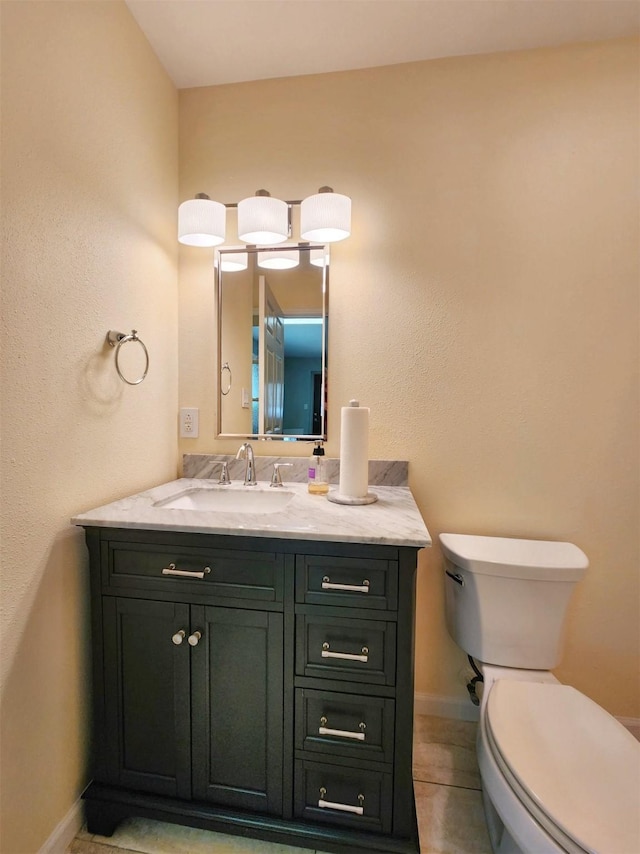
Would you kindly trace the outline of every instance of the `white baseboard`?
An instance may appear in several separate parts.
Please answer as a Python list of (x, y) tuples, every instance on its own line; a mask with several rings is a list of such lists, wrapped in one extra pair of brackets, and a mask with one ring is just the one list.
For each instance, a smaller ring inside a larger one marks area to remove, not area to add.
[(58, 824), (50, 836), (41, 848), (38, 854), (65, 854), (68, 850), (70, 844), (82, 826), (83, 820), (82, 802), (79, 798), (72, 806), (63, 818)]
[(468, 697), (454, 697), (421, 693), (416, 693), (414, 697), (414, 714), (430, 715), (458, 720), (475, 721), (479, 720), (479, 707), (473, 705)]

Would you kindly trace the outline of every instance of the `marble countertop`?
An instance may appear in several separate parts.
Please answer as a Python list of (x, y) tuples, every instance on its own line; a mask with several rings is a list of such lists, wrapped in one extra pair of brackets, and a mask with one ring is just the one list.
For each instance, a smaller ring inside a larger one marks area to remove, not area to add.
[[(401, 486), (374, 486), (369, 489), (379, 498), (374, 504), (355, 506), (332, 503), (324, 496), (309, 495), (306, 483), (288, 483), (280, 490), (271, 489), (266, 482), (250, 488), (238, 482), (225, 487), (201, 478), (182, 478), (74, 516), (71, 522), (77, 526), (126, 528), (245, 536), (423, 547), (431, 546), (431, 538), (409, 488)], [(263, 497), (267, 503), (270, 493), (283, 492), (290, 494), (290, 500), (284, 509), (268, 513), (237, 512), (168, 508), (162, 504), (185, 492), (203, 490), (222, 491), (237, 503), (247, 491), (268, 493)]]

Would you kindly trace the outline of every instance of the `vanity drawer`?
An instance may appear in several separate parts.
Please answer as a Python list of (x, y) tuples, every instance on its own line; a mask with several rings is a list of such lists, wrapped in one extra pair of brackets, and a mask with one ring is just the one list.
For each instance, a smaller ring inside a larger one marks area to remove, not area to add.
[(301, 676), (340, 679), (391, 686), (395, 684), (396, 624), (391, 622), (305, 615), (299, 615), (296, 620), (296, 673)]
[(140, 588), (144, 590), (203, 594), (217, 598), (241, 600), (257, 600), (263, 602), (283, 602), (283, 558), (276, 553), (163, 546), (113, 541), (106, 544), (107, 554), (102, 566), (106, 568), (104, 582), (107, 586), (122, 588)]
[(392, 775), (383, 772), (296, 760), (295, 802), (294, 807), (295, 817), (386, 833), (391, 832), (392, 800)]
[(378, 697), (371, 697), (299, 688), (296, 692), (295, 717), (295, 745), (297, 749), (318, 753), (389, 763), (393, 761), (395, 700)]
[(397, 562), (375, 559), (299, 555), (296, 560), (296, 601), (303, 603), (366, 608), (385, 610), (395, 610), (397, 606)]

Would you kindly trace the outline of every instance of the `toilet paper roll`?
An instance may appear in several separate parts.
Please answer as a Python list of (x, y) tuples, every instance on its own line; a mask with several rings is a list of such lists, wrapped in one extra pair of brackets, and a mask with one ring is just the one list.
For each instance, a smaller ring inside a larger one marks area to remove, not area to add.
[(348, 407), (342, 407), (341, 413), (340, 470), (338, 495), (347, 498), (365, 498), (368, 493), (368, 447), (369, 415), (370, 411), (368, 407), (360, 407), (358, 401), (352, 400)]

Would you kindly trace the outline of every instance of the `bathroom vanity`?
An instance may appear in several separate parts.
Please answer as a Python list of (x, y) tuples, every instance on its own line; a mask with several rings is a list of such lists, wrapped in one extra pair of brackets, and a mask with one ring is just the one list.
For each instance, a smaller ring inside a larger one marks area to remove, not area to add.
[[(210, 481), (183, 479), (75, 517), (73, 523), (84, 526), (90, 557), (93, 648), (94, 731), (93, 780), (84, 794), (89, 833), (111, 835), (121, 819), (135, 815), (335, 852), (418, 852), (412, 777), (413, 665), (414, 598), (417, 552), (431, 540), (407, 487), (376, 487), (377, 504), (347, 508), (307, 494), (304, 484), (289, 484), (283, 491), (254, 486), (252, 512), (242, 512), (243, 486), (218, 487)], [(233, 510), (184, 509), (184, 498), (197, 494), (205, 501), (228, 501)], [(271, 497), (284, 507), (269, 510)]]

